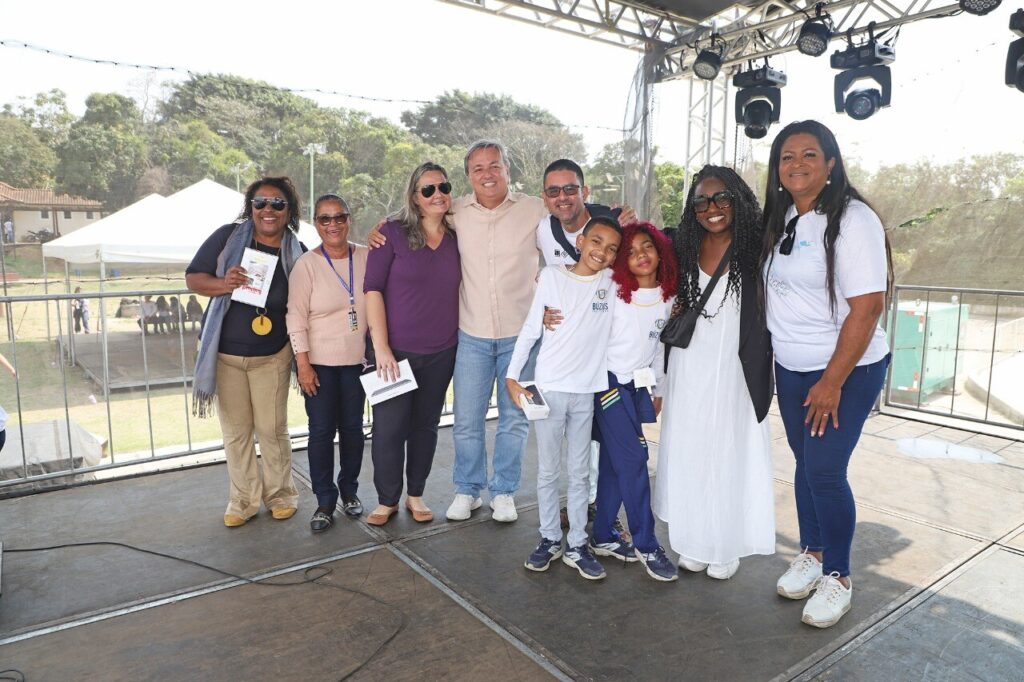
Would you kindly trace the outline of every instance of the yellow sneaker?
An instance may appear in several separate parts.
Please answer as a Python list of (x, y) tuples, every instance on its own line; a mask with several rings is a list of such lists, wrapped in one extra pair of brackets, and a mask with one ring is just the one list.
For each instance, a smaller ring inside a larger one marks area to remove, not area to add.
[(273, 518), (277, 520), (285, 520), (291, 518), (296, 513), (297, 509), (296, 507), (283, 507), (272, 509), (271, 511)]
[(238, 527), (244, 525), (248, 519), (243, 518), (243, 517), (231, 514), (224, 514), (224, 522), (225, 526), (230, 527)]

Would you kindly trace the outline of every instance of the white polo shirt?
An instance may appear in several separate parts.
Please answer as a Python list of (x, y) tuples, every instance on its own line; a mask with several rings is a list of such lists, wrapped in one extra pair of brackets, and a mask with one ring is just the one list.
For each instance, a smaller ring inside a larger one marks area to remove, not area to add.
[[(551, 226), (551, 214), (542, 218), (537, 227), (536, 236), (537, 249), (541, 252), (545, 266), (560, 265), (572, 265), (577, 261), (565, 249), (563, 245), (555, 238)], [(559, 226), (569, 245), (575, 247), (577, 238), (582, 232), (582, 228), (575, 233), (571, 233), (565, 230), (564, 226)]]
[[(791, 255), (781, 255), (777, 244), (772, 258), (765, 264), (767, 320), (776, 362), (790, 371), (812, 371), (825, 369), (835, 350), (841, 328), (850, 311), (847, 299), (865, 294), (886, 291), (887, 266), (884, 229), (877, 215), (863, 202), (851, 199), (841, 220), (835, 251), (835, 277), (836, 311), (831, 315), (826, 277), (826, 259), (823, 241), (828, 216), (811, 211), (801, 216), (796, 225), (796, 237)], [(881, 360), (889, 351), (884, 331), (877, 325), (867, 349), (857, 365), (867, 365)], [(786, 216), (787, 223), (797, 212), (792, 206)]]
[(630, 304), (617, 296), (617, 285), (612, 284), (612, 329), (608, 347), (608, 370), (616, 375), (617, 380), (623, 384), (633, 381), (633, 373), (640, 369), (653, 368), (657, 384), (651, 394), (660, 397), (664, 374), (663, 345), (660, 341), (660, 334), (668, 319), (674, 300), (662, 301), (662, 288), (640, 288), (633, 292)]

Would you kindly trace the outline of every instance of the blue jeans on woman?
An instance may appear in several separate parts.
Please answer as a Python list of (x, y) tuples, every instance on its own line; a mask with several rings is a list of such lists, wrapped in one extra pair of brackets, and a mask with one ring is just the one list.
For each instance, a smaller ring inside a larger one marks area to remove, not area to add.
[(796, 467), (794, 482), (801, 546), (810, 551), (823, 552), (823, 574), (835, 572), (844, 577), (849, 575), (850, 552), (856, 524), (856, 511), (854, 499), (847, 477), (848, 463), (861, 434), (863, 426), (882, 388), (890, 356), (871, 364), (855, 367), (844, 383), (837, 412), (840, 429), (833, 428), (831, 416), (823, 436), (811, 437), (811, 426), (804, 423), (807, 409), (803, 405), (809, 391), (822, 377), (824, 370), (805, 372), (790, 371), (775, 363), (778, 404), (789, 444), (795, 455)]
[[(334, 509), (340, 494), (345, 501), (356, 496), (364, 446), (363, 421), (365, 395), (360, 379), (362, 365), (328, 366), (312, 364), (320, 383), (316, 396), (305, 396), (305, 406), (309, 422), (308, 456), (311, 482), (319, 506)], [(339, 469), (336, 485), (334, 479), (334, 435), (339, 434)]]

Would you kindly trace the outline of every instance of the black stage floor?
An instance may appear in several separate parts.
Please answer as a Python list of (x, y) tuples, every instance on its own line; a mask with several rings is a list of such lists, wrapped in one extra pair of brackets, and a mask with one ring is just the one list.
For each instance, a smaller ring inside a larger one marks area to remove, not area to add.
[[(852, 463), (851, 476), (859, 501), (854, 557), (855, 606), (836, 628), (821, 631), (799, 623), (801, 604), (776, 597), (773, 584), (797, 549), (790, 457), (775, 416), (777, 555), (747, 559), (729, 582), (686, 573), (677, 583), (655, 583), (638, 566), (607, 563), (608, 579), (592, 584), (560, 564), (543, 574), (528, 573), (521, 564), (538, 537), (534, 485), (536, 457), (532, 444), (524, 468), (519, 520), (512, 525), (493, 522), (486, 504), (467, 522), (449, 523), (442, 518), (451, 494), (452, 432), (443, 428), (426, 497), (438, 520), (416, 525), (403, 510), (383, 531), (339, 516), (333, 529), (316, 537), (307, 530), (314, 499), (304, 486), (298, 515), (287, 521), (274, 521), (266, 511), (238, 530), (221, 525), (228, 480), (222, 464), (0, 500), (0, 532), (4, 546), (0, 624), (0, 669), (17, 668), (30, 680), (400, 680), (559, 679), (724, 680), (797, 679), (850, 680), (1019, 680), (1024, 678), (1024, 460), (1022, 443), (875, 415)], [(907, 457), (898, 449), (901, 438), (944, 440), (988, 449), (1004, 459), (999, 465)], [(290, 586), (253, 585), (191, 565), (118, 547), (99, 546), (23, 554), (10, 549), (104, 540), (124, 543), (213, 565), (230, 573)], [(360, 494), (368, 508), (375, 504), (368, 444)], [(296, 477), (306, 485), (305, 452), (295, 451)]]

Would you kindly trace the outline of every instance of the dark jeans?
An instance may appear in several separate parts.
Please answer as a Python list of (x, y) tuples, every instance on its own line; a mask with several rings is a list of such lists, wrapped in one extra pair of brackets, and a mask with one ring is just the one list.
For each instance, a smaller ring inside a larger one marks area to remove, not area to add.
[[(320, 385), (315, 396), (305, 396), (305, 406), (309, 422), (308, 456), (311, 482), (319, 506), (334, 508), (340, 495), (344, 500), (356, 496), (364, 449), (363, 418), (365, 395), (360, 379), (361, 365), (339, 366), (326, 366), (313, 364), (313, 368), (316, 372)], [(334, 438), (337, 433), (339, 437), (339, 470), (336, 485), (333, 479)]]
[(830, 420), (823, 436), (811, 437), (810, 426), (804, 424), (806, 409), (803, 404), (811, 387), (820, 380), (824, 370), (808, 372), (794, 372), (775, 364), (778, 402), (788, 441), (796, 459), (794, 482), (801, 546), (810, 550), (823, 552), (823, 571), (825, 575), (836, 572), (841, 576), (849, 575), (850, 552), (856, 523), (856, 511), (854, 499), (847, 477), (848, 463), (861, 434), (863, 426), (882, 388), (890, 355), (874, 363), (856, 367), (843, 385), (838, 411), (839, 429), (834, 429)]
[(418, 389), (374, 405), (373, 411), (373, 433), (371, 450), (374, 467), (374, 483), (377, 490), (379, 505), (397, 506), (403, 490), (403, 467), (407, 486), (407, 495), (415, 497), (422, 496), (427, 478), (431, 469), (437, 441), (438, 426), (447, 390), (453, 376), (457, 345), (437, 353), (422, 355), (393, 351), (397, 360), (407, 359), (416, 379)]

